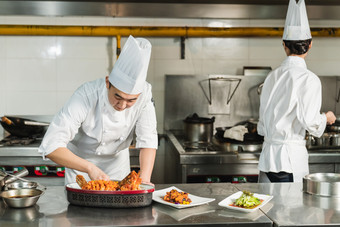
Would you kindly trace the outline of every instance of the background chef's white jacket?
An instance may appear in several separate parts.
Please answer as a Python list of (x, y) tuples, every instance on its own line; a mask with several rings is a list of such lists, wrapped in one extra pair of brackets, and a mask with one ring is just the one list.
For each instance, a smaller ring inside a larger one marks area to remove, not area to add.
[[(88, 82), (79, 87), (60, 111), (56, 114), (47, 131), (39, 148), (39, 151), (44, 157), (60, 147), (67, 147), (75, 154), (93, 163), (109, 175), (111, 179), (120, 180), (130, 173), (129, 147), (132, 141), (134, 132), (136, 133), (136, 148), (153, 148), (157, 149), (158, 144), (156, 116), (154, 105), (152, 99), (151, 85), (146, 83), (144, 89), (133, 106), (122, 111), (116, 111), (109, 103), (105, 79), (103, 78)], [(81, 174), (88, 180), (90, 180), (87, 174), (71, 169), (66, 168), (65, 184), (73, 183), (77, 174)]]
[(261, 92), (258, 131), (259, 134), (264, 136), (265, 139), (259, 161), (258, 167), (261, 172), (278, 172), (283, 171), (293, 173), (294, 182), (301, 182), (303, 176), (309, 173), (308, 162), (308, 153), (305, 144), (305, 130), (308, 130), (313, 136), (320, 137), (325, 129), (327, 120), (325, 114), (320, 114), (322, 98), (321, 83), (318, 77), (313, 73), (307, 69), (306, 64), (303, 58), (295, 56), (288, 56), (282, 64), (268, 75), (265, 81)]

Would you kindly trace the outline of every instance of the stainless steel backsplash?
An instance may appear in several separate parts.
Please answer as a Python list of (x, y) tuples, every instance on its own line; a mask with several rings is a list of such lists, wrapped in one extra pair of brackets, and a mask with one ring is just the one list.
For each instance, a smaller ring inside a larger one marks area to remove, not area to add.
[[(266, 76), (239, 76), (241, 75), (233, 76), (220, 75), (221, 77), (236, 78), (241, 78), (241, 81), (230, 101), (230, 108), (229, 113), (215, 114), (211, 114), (212, 105), (226, 105), (227, 101), (226, 93), (231, 92), (236, 85), (227, 81), (219, 82), (225, 84), (225, 86), (211, 86), (211, 104), (209, 102), (209, 91), (208, 80), (211, 75), (166, 75), (164, 128), (166, 130), (183, 130), (183, 120), (189, 115), (196, 113), (201, 117), (210, 117), (215, 116), (215, 120), (214, 127), (221, 127), (232, 126), (239, 122), (252, 118), (258, 119), (258, 114), (260, 101), (260, 97), (257, 90), (259, 85), (264, 82)], [(320, 76), (322, 87), (323, 100), (321, 112), (330, 110), (339, 115), (340, 113), (339, 97), (340, 83), (340, 76)], [(232, 90), (224, 93), (225, 98), (215, 99), (217, 93), (221, 93), (221, 89), (231, 89)], [(200, 86), (200, 81), (203, 86)]]

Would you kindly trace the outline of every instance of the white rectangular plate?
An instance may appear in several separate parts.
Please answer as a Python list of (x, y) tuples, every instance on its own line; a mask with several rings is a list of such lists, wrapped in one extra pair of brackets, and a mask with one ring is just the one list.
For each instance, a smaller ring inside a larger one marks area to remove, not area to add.
[(160, 203), (174, 207), (179, 209), (184, 208), (192, 207), (204, 204), (211, 202), (215, 200), (215, 198), (206, 198), (193, 195), (189, 193), (189, 196), (188, 196), (191, 200), (192, 202), (189, 204), (175, 204), (170, 202), (164, 201), (163, 197), (166, 195), (166, 192), (170, 192), (173, 188), (174, 189), (180, 192), (184, 192), (183, 191), (173, 186), (161, 190), (157, 190), (153, 192), (153, 200)]
[(273, 198), (273, 196), (260, 194), (254, 193), (254, 196), (258, 198), (263, 200), (263, 202), (258, 206), (254, 208), (250, 209), (238, 207), (232, 206), (231, 203), (232, 205), (235, 201), (237, 199), (243, 194), (242, 190), (231, 195), (220, 202), (219, 203), (218, 205), (224, 207), (231, 209), (249, 213), (254, 211), (257, 210), (262, 207), (267, 203)]

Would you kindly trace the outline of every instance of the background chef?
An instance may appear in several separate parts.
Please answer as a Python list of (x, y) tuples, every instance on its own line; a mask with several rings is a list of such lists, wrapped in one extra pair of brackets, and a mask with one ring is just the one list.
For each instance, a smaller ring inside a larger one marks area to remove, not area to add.
[(318, 77), (312, 72), (308, 70), (304, 59), (312, 45), (312, 40), (304, 0), (300, 0), (297, 4), (295, 0), (290, 0), (287, 14), (283, 37), (283, 44), (287, 57), (281, 65), (267, 76), (261, 94), (258, 129), (258, 133), (264, 136), (263, 148), (260, 157), (258, 167), (260, 171), (259, 182), (301, 182), (303, 177), (309, 173), (308, 162), (308, 154), (305, 142), (305, 131), (308, 130), (313, 136), (320, 137), (323, 133), (327, 123), (331, 124), (335, 122), (334, 112), (320, 113), (322, 98), (321, 83)]
[(79, 87), (58, 113), (54, 117), (44, 137), (39, 150), (43, 157), (50, 159), (58, 164), (66, 167), (65, 176), (65, 184), (75, 182), (76, 174), (82, 174), (87, 180), (110, 179), (120, 180), (130, 173), (129, 147), (135, 133), (136, 137), (136, 147), (140, 149), (140, 168), (142, 181), (149, 184), (151, 176), (158, 144), (155, 109), (153, 104), (151, 86), (146, 80), (147, 73), (151, 52), (151, 44), (147, 39), (130, 37), (126, 42), (118, 59), (109, 77), (99, 79), (86, 83)]

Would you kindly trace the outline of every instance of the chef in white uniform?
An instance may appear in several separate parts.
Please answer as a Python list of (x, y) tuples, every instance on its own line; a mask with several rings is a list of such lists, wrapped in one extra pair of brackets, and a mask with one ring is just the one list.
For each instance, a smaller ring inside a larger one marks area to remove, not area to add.
[(258, 133), (264, 136), (264, 141), (262, 151), (260, 155), (258, 167), (260, 171), (259, 178), (259, 182), (301, 182), (304, 176), (309, 173), (308, 160), (308, 154), (305, 142), (305, 134), (306, 130), (313, 136), (320, 137), (323, 133), (326, 127), (326, 123), (330, 124), (334, 123), (336, 118), (333, 112), (320, 113), (322, 98), (321, 83), (318, 77), (312, 72), (308, 70), (305, 62), (305, 58), (312, 45), (312, 40), (304, 0), (300, 0), (297, 4), (295, 0), (290, 0), (286, 20), (283, 37), (283, 46), (287, 56), (281, 66), (271, 72), (267, 77), (261, 92), (258, 129)]
[(76, 174), (82, 174), (87, 180), (110, 179), (121, 180), (130, 173), (129, 147), (135, 133), (136, 137), (136, 148), (140, 148), (140, 167), (142, 182), (150, 183), (158, 142), (155, 111), (150, 84), (146, 82), (147, 73), (151, 52), (151, 44), (147, 39), (130, 37), (125, 44), (119, 57), (109, 77), (99, 79), (86, 83), (79, 87), (59, 112), (55, 116), (48, 129), (39, 148), (44, 159), (48, 158), (58, 164), (66, 167), (65, 184), (76, 182)]

